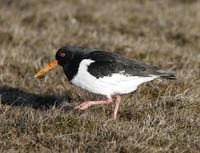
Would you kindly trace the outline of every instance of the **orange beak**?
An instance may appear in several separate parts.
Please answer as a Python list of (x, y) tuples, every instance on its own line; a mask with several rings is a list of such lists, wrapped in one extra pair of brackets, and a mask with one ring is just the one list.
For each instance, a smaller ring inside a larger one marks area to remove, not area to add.
[(34, 77), (37, 78), (42, 76), (46, 73), (52, 69), (53, 69), (58, 65), (58, 61), (56, 60), (53, 61), (43, 69), (37, 73)]

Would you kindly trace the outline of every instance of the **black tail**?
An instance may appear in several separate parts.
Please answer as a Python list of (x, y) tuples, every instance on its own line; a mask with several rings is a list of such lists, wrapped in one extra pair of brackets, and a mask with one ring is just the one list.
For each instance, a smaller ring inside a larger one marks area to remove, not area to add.
[(176, 78), (175, 74), (171, 73), (161, 70), (157, 71), (157, 74), (162, 78), (172, 80), (176, 80)]
[(175, 75), (171, 73), (166, 73), (168, 74), (161, 74), (160, 77), (166, 79), (172, 80), (176, 80), (176, 76)]

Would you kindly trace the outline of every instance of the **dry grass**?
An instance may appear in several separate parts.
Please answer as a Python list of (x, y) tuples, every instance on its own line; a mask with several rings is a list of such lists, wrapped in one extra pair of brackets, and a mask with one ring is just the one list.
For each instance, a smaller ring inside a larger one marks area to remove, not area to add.
[[(0, 0), (0, 7), (0, 91), (1, 98), (0, 113), (0, 152), (92, 152), (107, 152), (134, 153), (145, 152), (149, 153), (174, 152), (178, 153), (185, 152), (200, 152), (200, 25), (200, 1), (196, 0), (116, 0), (95, 0), (67, 0), (54, 1), (46, 0), (22, 0), (18, 1), (10, 0)], [(136, 93), (124, 96), (124, 102), (119, 113), (119, 118), (117, 122), (108, 121), (113, 107), (97, 106), (81, 113), (72, 108), (79, 103), (87, 99), (95, 99), (101, 97), (90, 94), (70, 85), (62, 72), (61, 68), (49, 74), (46, 78), (39, 80), (32, 78), (35, 73), (54, 58), (55, 50), (66, 44), (84, 46), (114, 51), (147, 63), (155, 64), (176, 72), (178, 81), (162, 81), (157, 80), (142, 86)]]

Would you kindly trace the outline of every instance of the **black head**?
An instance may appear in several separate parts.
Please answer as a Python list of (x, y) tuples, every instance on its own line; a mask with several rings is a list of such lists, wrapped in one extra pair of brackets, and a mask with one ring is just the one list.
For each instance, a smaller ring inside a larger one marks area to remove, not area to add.
[(70, 49), (66, 48), (62, 47), (64, 48), (60, 48), (57, 52), (55, 57), (58, 62), (59, 65), (63, 66), (69, 62), (73, 59), (73, 54), (74, 54)]
[(80, 56), (78, 57), (82, 56), (83, 58), (83, 55), (91, 51), (91, 49), (78, 47), (76, 46), (66, 46), (61, 48), (57, 51), (56, 56), (57, 57), (55, 57), (58, 62), (59, 65), (63, 66), (69, 63), (74, 57), (75, 56)]

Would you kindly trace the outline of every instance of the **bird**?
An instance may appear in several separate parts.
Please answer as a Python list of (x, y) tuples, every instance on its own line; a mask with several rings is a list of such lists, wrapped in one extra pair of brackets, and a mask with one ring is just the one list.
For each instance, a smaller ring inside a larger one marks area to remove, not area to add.
[(105, 104), (111, 104), (113, 101), (113, 97), (115, 97), (115, 106), (114, 110), (112, 114), (112, 119), (116, 120), (120, 104), (122, 100), (121, 95), (127, 94), (135, 91), (142, 84), (153, 80), (159, 78), (173, 80), (177, 79), (174, 73), (168, 72), (156, 66), (141, 63), (135, 60), (121, 55), (113, 52), (105, 51), (97, 49), (85, 48), (77, 46), (68, 46), (70, 45), (59, 48), (57, 52), (53, 61), (39, 72), (35, 74), (35, 77), (38, 78), (42, 77), (46, 73), (59, 65), (63, 68), (64, 72), (71, 84), (88, 91), (99, 95), (103, 95), (106, 99), (95, 101), (86, 101), (82, 103), (75, 107), (75, 109), (84, 110), (94, 105)]

